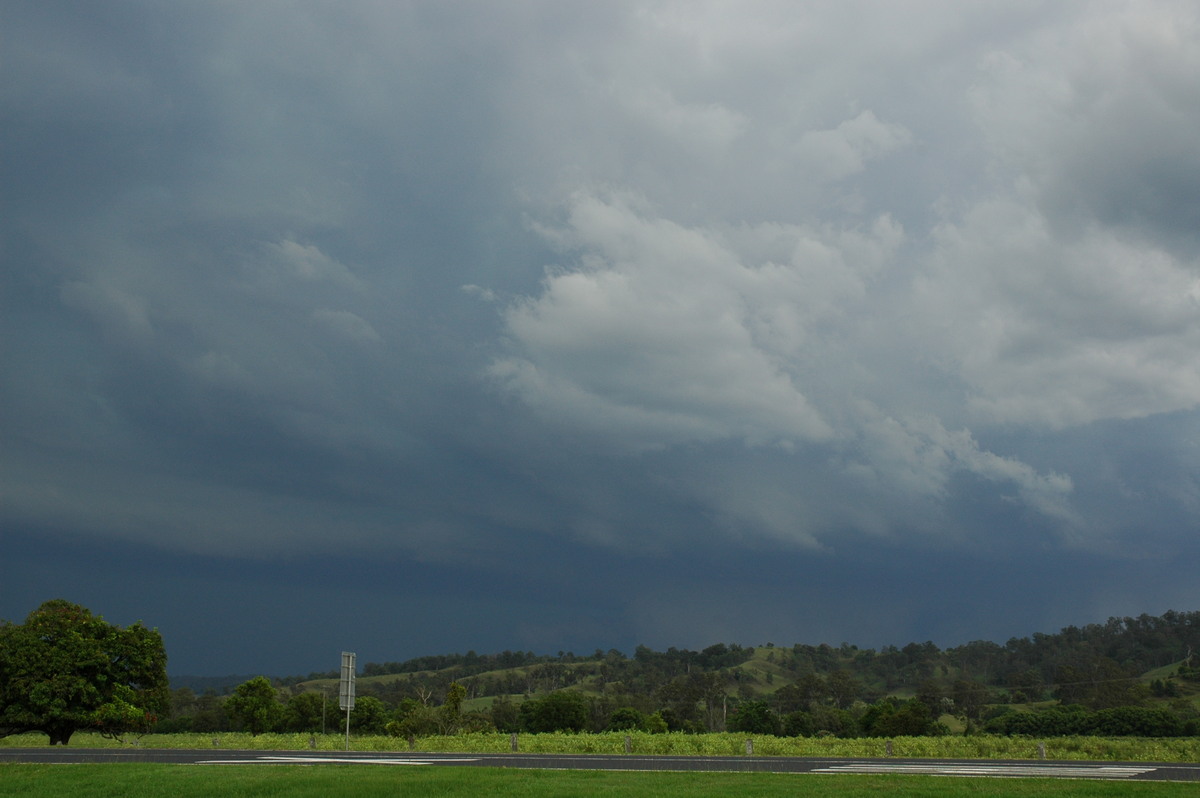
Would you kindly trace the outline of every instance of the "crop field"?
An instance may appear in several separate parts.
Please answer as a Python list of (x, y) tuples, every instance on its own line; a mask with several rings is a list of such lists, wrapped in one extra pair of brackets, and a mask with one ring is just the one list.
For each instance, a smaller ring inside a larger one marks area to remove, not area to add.
[[(749, 738), (755, 756), (848, 757), (886, 757), (887, 741), (876, 738), (843, 739), (827, 737), (798, 738), (766, 736), (756, 737), (731, 733), (691, 734), (672, 733), (664, 734), (610, 732), (594, 734), (552, 733), (518, 735), (518, 750), (525, 753), (624, 754), (626, 735), (630, 743), (630, 753), (644, 755), (744, 756)], [(893, 756), (916, 758), (1037, 759), (1039, 742), (1044, 743), (1047, 759), (1143, 762), (1200, 762), (1200, 738), (1060, 737), (1041, 741), (1020, 737), (975, 735), (935, 737), (899, 737), (891, 740)], [(266, 750), (344, 750), (345, 738), (340, 735), (218, 733), (208, 734), (150, 734), (118, 741), (85, 732), (72, 737), (72, 747), (122, 747)], [(503, 753), (512, 751), (510, 735), (497, 733), (417, 737), (411, 750), (406, 739), (384, 736), (350, 737), (350, 749), (358, 751), (406, 751), (464, 753)], [(0, 738), (0, 747), (35, 747), (47, 745), (47, 736), (31, 734)]]
[(1065, 796), (1075, 798), (1118, 796), (1147, 796), (1167, 798), (1195, 794), (1195, 785), (1185, 783), (1086, 781), (1079, 780), (942, 778), (927, 776), (848, 776), (718, 773), (650, 773), (516, 770), (492, 768), (396, 767), (344, 765), (209, 766), (149, 764), (40, 765), (0, 764), (0, 796), (30, 798), (162, 798), (209, 798), (215, 796), (286, 796), (290, 798), (363, 798), (400, 795), (457, 796), (495, 795), (525, 798), (568, 795), (609, 796), (683, 796), (701, 798), (735, 795), (753, 797), (803, 794), (817, 798), (852, 798), (894, 791), (931, 798), (958, 798), (962, 796)]

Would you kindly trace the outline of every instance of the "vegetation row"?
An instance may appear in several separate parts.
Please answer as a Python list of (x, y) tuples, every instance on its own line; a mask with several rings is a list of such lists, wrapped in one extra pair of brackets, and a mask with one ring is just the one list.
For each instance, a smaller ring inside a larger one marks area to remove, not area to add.
[[(1200, 644), (1200, 613), (1169, 613), (1159, 618), (1140, 616), (997, 644), (978, 641), (943, 651), (930, 642), (877, 651), (849, 646), (745, 647), (720, 643), (700, 651), (636, 649), (631, 658), (613, 649), (586, 657), (563, 651), (554, 657), (520, 653), (448, 655), (365, 667), (349, 722), (351, 734), (388, 736), (414, 748), (424, 739), (485, 734), (618, 733), (668, 737), (722, 733), (784, 739), (908, 739), (990, 735), (1040, 739), (1077, 736), (1172, 738), (1195, 736), (1200, 724), (1200, 668), (1193, 664), (1192, 649)], [(136, 624), (122, 630), (77, 605), (56, 599), (41, 606), (22, 624), (0, 623), (0, 736), (37, 731), (64, 745), (78, 729), (124, 738), (151, 733), (323, 734), (345, 732), (346, 714), (338, 707), (335, 673), (278, 679), (256, 676), (222, 690), (167, 685), (165, 648), (157, 632)]]

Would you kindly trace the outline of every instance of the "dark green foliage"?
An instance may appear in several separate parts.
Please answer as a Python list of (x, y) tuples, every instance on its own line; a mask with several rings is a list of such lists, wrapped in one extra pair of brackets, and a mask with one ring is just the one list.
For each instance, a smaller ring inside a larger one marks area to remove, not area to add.
[(860, 735), (857, 721), (853, 714), (848, 711), (826, 706), (815, 709), (812, 713), (812, 721), (816, 736), (833, 736), (841, 738), (852, 738)]
[(412, 699), (405, 699), (395, 713), (396, 719), (384, 725), (386, 733), (398, 737), (422, 737), (441, 733), (441, 720), (437, 708), (421, 704)]
[(330, 704), (323, 693), (308, 692), (292, 696), (286, 704), (282, 726), (286, 731), (315, 733), (335, 728), (339, 711), (336, 703)]
[(520, 719), (518, 706), (511, 701), (507, 696), (501, 696), (494, 700), (491, 709), (491, 720), (497, 730), (501, 732), (510, 733), (520, 731)]
[[(456, 668), (463, 675), (472, 675), (489, 671), (509, 669), (541, 663), (552, 662), (557, 659), (547, 655), (537, 655), (532, 652), (515, 652), (507, 651), (494, 655), (477, 655), (473, 650), (464, 655), (460, 654), (439, 655), (420, 657), (398, 663), (367, 663), (363, 669), (363, 676), (373, 676), (395, 674), (416, 673), (424, 671), (438, 671)], [(573, 661), (575, 655), (569, 655)]]
[(782, 734), (782, 723), (765, 701), (749, 701), (741, 704), (731, 718), (728, 725), (729, 731), (741, 732), (750, 734), (777, 735)]
[(166, 673), (166, 655), (160, 634), (137, 623), (125, 629), (107, 623), (81, 606), (62, 600), (51, 600), (30, 614), (23, 625), (0, 623), (0, 736), (31, 731), (47, 733), (52, 744), (67, 744), (74, 731), (87, 728), (113, 736), (132, 731), (147, 731), (171, 706)]
[(862, 684), (846, 669), (838, 669), (830, 673), (826, 680), (828, 694), (839, 709), (847, 709), (863, 694)]
[(522, 703), (519, 713), (521, 729), (532, 733), (562, 731), (583, 731), (588, 725), (589, 713), (588, 702), (582, 694), (574, 691), (558, 691), (536, 699), (531, 698)]
[(275, 731), (281, 726), (284, 716), (284, 706), (279, 700), (276, 689), (266, 677), (258, 676), (238, 686), (232, 695), (225, 702), (225, 709), (238, 730), (248, 731), (253, 735)]
[(1080, 735), (1165, 737), (1183, 736), (1189, 731), (1178, 716), (1166, 709), (1142, 707), (1120, 707), (1093, 711), (1076, 706), (1056, 707), (1037, 712), (1010, 712), (988, 722), (986, 730), (1002, 734), (1017, 734), (1041, 737)]
[(1161, 679), (1156, 679), (1151, 682), (1150, 687), (1151, 694), (1156, 697), (1163, 698), (1178, 698), (1181, 694), (1178, 682), (1173, 679), (1169, 679), (1165, 681)]
[[(353, 733), (367, 735), (385, 734), (385, 728), (391, 719), (391, 711), (383, 702), (372, 696), (356, 697), (354, 708), (350, 712), (350, 728)], [(345, 730), (345, 712), (341, 710), (339, 728), (344, 734)]]
[(1186, 734), (1181, 720), (1167, 709), (1127, 706), (1104, 709), (1096, 712), (1092, 722), (1092, 734), (1106, 736), (1176, 737)]
[(968, 721), (979, 721), (983, 709), (990, 700), (989, 691), (986, 685), (974, 680), (960, 680), (955, 681), (951, 689), (951, 696), (955, 714)]
[[(696, 651), (671, 648), (661, 653), (639, 645), (631, 658), (612, 648), (584, 657), (561, 651), (556, 656), (507, 652), (497, 655), (447, 655), (365, 667), (368, 674), (396, 673), (391, 679), (359, 683), (359, 697), (372, 696), (395, 710), (389, 730), (420, 735), (493, 727), (506, 731), (558, 725), (558, 721), (544, 723), (542, 703), (548, 695), (575, 691), (585, 707), (583, 731), (656, 727), (687, 732), (719, 731), (748, 725), (785, 734), (856, 736), (944, 733), (939, 717), (956, 714), (972, 729), (1001, 720), (996, 707), (1022, 707), (1054, 697), (1092, 713), (1127, 706), (1145, 706), (1178, 698), (1169, 711), (1182, 723), (1195, 725), (1197, 714), (1190, 704), (1200, 672), (1187, 656), (1200, 645), (1200, 613), (1168, 613), (1160, 618), (1127, 618), (1008, 641), (1004, 646), (982, 640), (943, 650), (931, 642), (875, 650), (852, 645), (771, 647), (764, 658), (755, 657), (755, 649), (721, 643)], [(230, 728), (216, 697), (206, 707), (193, 695), (186, 702), (185, 716), (171, 722), (197, 731)], [(489, 709), (473, 713), (461, 711), (467, 698), (526, 695), (525, 710), (506, 698), (497, 698)], [(1177, 673), (1144, 686), (1140, 673), (1185, 658)], [(774, 724), (753, 722), (756, 702), (764, 702)], [(894, 687), (896, 694), (914, 695), (920, 707), (898, 700), (879, 701)], [(303, 723), (288, 716), (287, 728), (314, 725), (312, 711)], [(443, 705), (434, 706), (433, 697), (445, 694)]]
[(1135, 680), (1137, 673), (1107, 657), (1077, 656), (1071, 664), (1060, 665), (1056, 673), (1057, 689), (1056, 696), (1064, 703), (1079, 703), (1094, 709), (1099, 709), (1139, 704), (1149, 691)]
[(417, 737), (438, 734), (455, 734), (465, 730), (474, 731), (489, 730), (494, 727), (491, 717), (484, 713), (462, 713), (462, 703), (466, 696), (466, 689), (456, 682), (452, 682), (448, 685), (442, 706), (434, 707), (409, 699), (404, 699), (395, 713), (395, 720), (388, 722), (385, 706), (372, 696), (372, 718), (364, 718), (361, 726), (352, 720), (352, 728), (359, 733), (368, 734), (385, 732), (394, 736)]
[(825, 680), (819, 675), (812, 673), (806, 673), (793, 683), (785, 686), (776, 691), (775, 698), (780, 712), (787, 713), (810, 709), (829, 695)]
[(646, 725), (646, 719), (643, 713), (632, 707), (623, 707), (614, 711), (611, 715), (609, 720), (608, 729), (613, 731), (634, 730), (643, 730)]
[(796, 711), (786, 714), (783, 719), (782, 730), (784, 735), (792, 737), (805, 736), (812, 736), (816, 731), (811, 713), (804, 711)]
[(1200, 666), (1194, 666), (1190, 664), (1191, 657), (1189, 655), (1189, 661), (1182, 664), (1178, 667), (1176, 673), (1179, 678), (1191, 682), (1200, 682)]
[(864, 736), (883, 737), (912, 736), (934, 736), (946, 733), (945, 727), (936, 722), (929, 707), (920, 701), (914, 700), (897, 705), (888, 699), (869, 707), (859, 720), (860, 733)]

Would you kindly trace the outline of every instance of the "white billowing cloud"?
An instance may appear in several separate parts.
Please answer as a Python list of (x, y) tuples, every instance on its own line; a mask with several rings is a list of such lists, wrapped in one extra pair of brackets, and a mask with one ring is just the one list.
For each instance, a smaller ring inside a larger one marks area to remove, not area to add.
[(264, 249), (268, 257), (257, 265), (272, 274), (285, 278), (307, 283), (325, 282), (343, 289), (359, 290), (363, 287), (361, 281), (344, 265), (320, 250), (316, 245), (305, 245), (287, 238), (278, 242), (265, 244)]
[(580, 267), (547, 275), (541, 295), (511, 305), (504, 318), (516, 352), (492, 365), (492, 375), (551, 419), (625, 440), (639, 448), (737, 437), (754, 444), (828, 440), (834, 430), (807, 398), (808, 384), (816, 375), (805, 366), (813, 327), (839, 321), (843, 303), (862, 297), (868, 281), (903, 238), (901, 229), (885, 217), (865, 232), (772, 225), (738, 227), (722, 231), (688, 228), (658, 217), (627, 197), (605, 197), (584, 193), (573, 198), (565, 228), (545, 232), (560, 245), (582, 253)]
[(745, 132), (749, 122), (745, 116), (717, 102), (701, 103), (681, 103), (662, 87), (648, 87), (624, 97), (617, 98), (631, 118), (638, 120), (667, 140), (690, 147), (701, 153), (721, 152)]
[(929, 416), (898, 419), (880, 414), (876, 408), (861, 405), (861, 459), (847, 466), (847, 473), (908, 495), (942, 499), (948, 495), (948, 484), (954, 473), (965, 472), (1004, 486), (1015, 487), (1020, 497), (1027, 505), (1049, 517), (1074, 525), (1079, 521), (1076, 511), (1070, 506), (1069, 499), (1074, 487), (1069, 475), (1053, 473), (1043, 475), (1027, 464), (1013, 458), (1000, 456), (982, 449), (968, 429), (947, 430), (938, 419)]
[(371, 324), (360, 316), (350, 311), (320, 308), (313, 311), (312, 319), (347, 340), (359, 342), (376, 342), (381, 340), (380, 336)]
[(912, 296), (913, 315), (926, 325), (919, 336), (966, 385), (972, 422), (1029, 423), (1059, 427), (1191, 409), (1200, 405), (1200, 259), (1195, 248), (1200, 196), (1200, 140), (1191, 132), (1200, 126), (1200, 17), (1191, 4), (1155, 3), (1104, 9), (1064, 26), (1035, 30), (1010, 47), (983, 56), (979, 82), (969, 95), (975, 118), (992, 156), (997, 188), (934, 230), (933, 249)]
[(1182, 262), (1164, 250), (1127, 240), (1113, 231), (1091, 226), (1079, 236), (1054, 235), (1044, 217), (1019, 201), (993, 200), (976, 206), (961, 223), (944, 227), (937, 232), (938, 247), (929, 271), (918, 283), (915, 301), (927, 328), (930, 348), (943, 354), (970, 389), (970, 408), (983, 420), (1065, 426), (1112, 418), (1133, 418), (1200, 405), (1200, 261)]
[(1104, 224), (1140, 228), (1141, 235), (1180, 228), (1194, 235), (1197, 210), (1200, 206), (1200, 142), (1192, 133), (1200, 124), (1200, 14), (1194, 4), (1166, 2), (1123, 5), (1086, 16), (1067, 27), (1035, 31), (1010, 49), (993, 52), (982, 61), (982, 78), (970, 95), (980, 129), (1001, 164), (1026, 180), (1039, 207), (1049, 215), (1078, 223), (1094, 219)]
[(868, 161), (885, 155), (910, 143), (912, 134), (901, 125), (881, 123), (872, 112), (868, 110), (830, 130), (806, 131), (793, 146), (796, 159), (805, 166), (805, 172), (822, 180), (837, 180), (863, 171)]
[[(756, 473), (747, 479), (729, 473), (704, 479), (692, 498), (711, 505), (728, 530), (754, 530), (780, 541), (815, 547), (839, 525), (886, 535), (901, 516), (916, 528), (925, 525), (948, 495), (951, 478), (965, 471), (1015, 494), (1014, 498), (1066, 528), (1079, 520), (1069, 500), (1074, 488), (1069, 475), (1041, 473), (1019, 460), (983, 450), (967, 428), (951, 431), (935, 416), (913, 414), (907, 407), (879, 407), (858, 396), (876, 356), (858, 350), (865, 338), (892, 334), (900, 340), (873, 344), (893, 356), (911, 346), (909, 332), (890, 315), (882, 325), (862, 325), (867, 315), (884, 310), (889, 298), (881, 287), (905, 240), (904, 230), (886, 215), (863, 229), (769, 223), (690, 228), (663, 218), (635, 196), (582, 191), (573, 197), (562, 226), (541, 228), (542, 234), (578, 262), (547, 274), (540, 294), (509, 304), (503, 320), (512, 351), (492, 364), (489, 374), (555, 430), (586, 437), (597, 448), (640, 451), (734, 440), (753, 446), (776, 445), (787, 451), (807, 450), (801, 468), (811, 468), (828, 456), (831, 475), (815, 481), (796, 475), (799, 484), (777, 484)], [(844, 503), (856, 491), (893, 507), (871, 511)], [(885, 402), (891, 388), (885, 383), (873, 389)]]

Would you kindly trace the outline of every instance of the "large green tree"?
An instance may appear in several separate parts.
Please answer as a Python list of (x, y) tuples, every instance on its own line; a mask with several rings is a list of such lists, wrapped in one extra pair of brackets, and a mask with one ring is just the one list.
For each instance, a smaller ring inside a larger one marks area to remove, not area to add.
[(225, 707), (231, 718), (240, 728), (255, 735), (276, 730), (284, 720), (285, 708), (279, 700), (276, 689), (266, 677), (258, 676), (238, 686), (225, 703)]
[(291, 696), (286, 704), (283, 725), (290, 732), (324, 732), (328, 718), (330, 727), (337, 721), (338, 708), (335, 702), (330, 709), (327, 705), (326, 696), (320, 692), (306, 692)]
[(519, 711), (522, 729), (532, 733), (563, 731), (581, 732), (587, 725), (589, 716), (587, 699), (580, 693), (571, 690), (555, 691), (537, 699), (528, 699), (521, 704)]
[(0, 621), (0, 736), (37, 731), (48, 735), (52, 744), (66, 744), (78, 729), (95, 730), (109, 736), (149, 729), (170, 706), (164, 644), (158, 632), (137, 623), (125, 628), (110, 624), (83, 607), (58, 598), (44, 603), (29, 615), (23, 625)]

